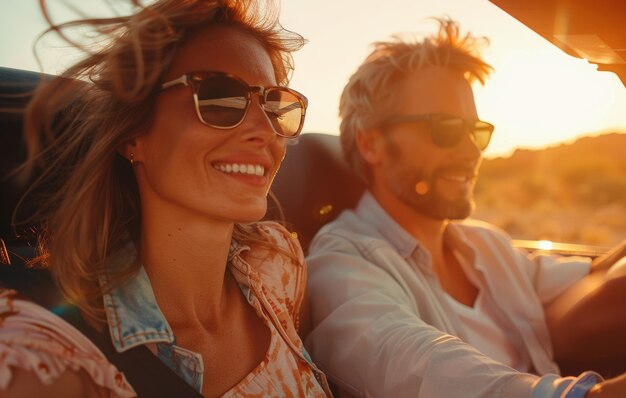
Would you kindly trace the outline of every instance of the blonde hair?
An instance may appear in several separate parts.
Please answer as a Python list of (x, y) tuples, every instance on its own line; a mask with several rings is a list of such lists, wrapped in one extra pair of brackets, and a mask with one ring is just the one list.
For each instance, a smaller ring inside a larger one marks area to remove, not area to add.
[(344, 155), (355, 173), (366, 182), (369, 180), (369, 167), (360, 154), (356, 145), (356, 133), (367, 132), (380, 126), (386, 118), (390, 117), (398, 105), (396, 99), (400, 84), (405, 76), (428, 66), (444, 67), (462, 73), (469, 83), (478, 80), (482, 84), (493, 69), (478, 56), (479, 42), (486, 39), (476, 39), (469, 33), (462, 37), (459, 25), (451, 19), (436, 19), (439, 23), (439, 29), (436, 35), (419, 40), (393, 36), (391, 41), (374, 43), (374, 49), (351, 77), (344, 89), (340, 100), (339, 113), (341, 119), (340, 130), (340, 138)]
[[(276, 5), (247, 0), (160, 0), (143, 7), (139, 0), (131, 0), (135, 13), (128, 16), (84, 20), (56, 25), (49, 20), (44, 1), (41, 6), (53, 32), (57, 32), (71, 44), (87, 52), (87, 57), (53, 80), (43, 83), (37, 88), (25, 114), (25, 133), (28, 149), (28, 159), (23, 168), (23, 175), (28, 176), (34, 168), (45, 165), (43, 173), (32, 186), (55, 189), (38, 202), (39, 208), (32, 220), (46, 220), (40, 233), (41, 255), (35, 262), (47, 266), (60, 289), (68, 299), (79, 307), (89, 323), (97, 327), (104, 322), (99, 281), (108, 260), (122, 248), (129, 235), (137, 240), (141, 214), (138, 189), (132, 166), (116, 152), (122, 144), (146, 131), (151, 122), (156, 92), (163, 75), (175, 57), (180, 44), (197, 29), (211, 25), (233, 25), (248, 32), (262, 44), (270, 56), (278, 84), (286, 84), (292, 65), (291, 52), (300, 48), (305, 42), (301, 36), (282, 28), (278, 22)], [(95, 51), (77, 43), (64, 34), (64, 28), (89, 27), (106, 41)], [(254, 223), (235, 226), (233, 238), (244, 244), (255, 242), (274, 247)], [(110, 289), (130, 277), (139, 268), (139, 264), (123, 265), (118, 269), (107, 271), (115, 275), (106, 289)]]

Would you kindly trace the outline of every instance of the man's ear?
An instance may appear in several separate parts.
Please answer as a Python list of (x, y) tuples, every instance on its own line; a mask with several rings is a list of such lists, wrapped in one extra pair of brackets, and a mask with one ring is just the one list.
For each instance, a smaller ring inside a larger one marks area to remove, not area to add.
[(356, 144), (361, 155), (364, 160), (371, 165), (379, 164), (383, 158), (384, 150), (384, 138), (381, 131), (377, 129), (366, 131), (358, 131), (355, 136)]

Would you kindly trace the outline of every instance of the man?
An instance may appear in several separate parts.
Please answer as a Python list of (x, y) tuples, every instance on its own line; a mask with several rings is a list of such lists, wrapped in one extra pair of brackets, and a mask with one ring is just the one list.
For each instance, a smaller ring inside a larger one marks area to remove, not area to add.
[(354, 210), (346, 211), (319, 232), (309, 248), (309, 286), (315, 327), (306, 342), (314, 359), (342, 391), (362, 397), (542, 397), (595, 397), (622, 396), (626, 390), (625, 377), (591, 386), (601, 381), (599, 375), (588, 371), (577, 378), (560, 378), (553, 358), (550, 331), (543, 310), (569, 287), (595, 270), (606, 269), (616, 258), (624, 255), (624, 247), (592, 267), (587, 259), (556, 260), (548, 257), (529, 258), (511, 247), (508, 236), (489, 224), (465, 220), (473, 209), (472, 195), (482, 153), (490, 141), (493, 126), (478, 119), (470, 82), (486, 80), (491, 68), (475, 54), (477, 41), (469, 35), (461, 36), (457, 23), (441, 19), (439, 34), (419, 42), (399, 41), (380, 43), (355, 73), (344, 90), (340, 103), (341, 139), (344, 152), (354, 171), (368, 183), (368, 189)]

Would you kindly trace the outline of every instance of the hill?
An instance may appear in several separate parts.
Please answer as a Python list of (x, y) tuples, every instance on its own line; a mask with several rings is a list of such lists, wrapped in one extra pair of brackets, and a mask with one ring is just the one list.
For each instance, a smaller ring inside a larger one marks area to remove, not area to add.
[(485, 159), (476, 188), (477, 218), (489, 221), (505, 229), (516, 239), (539, 239), (601, 245), (612, 245), (626, 238), (626, 133), (613, 133), (598, 136), (581, 138), (572, 143), (555, 146), (540, 150), (518, 150), (507, 158)]

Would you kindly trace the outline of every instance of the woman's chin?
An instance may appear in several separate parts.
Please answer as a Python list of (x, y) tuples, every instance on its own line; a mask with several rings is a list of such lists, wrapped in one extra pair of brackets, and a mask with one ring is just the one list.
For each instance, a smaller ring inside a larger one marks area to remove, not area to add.
[(256, 222), (261, 220), (265, 217), (267, 210), (267, 205), (261, 207), (252, 209), (239, 209), (238, 214), (232, 218), (237, 223), (249, 223)]

